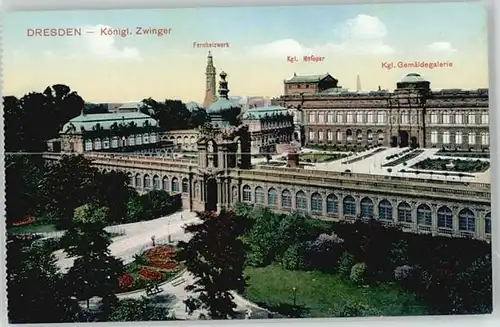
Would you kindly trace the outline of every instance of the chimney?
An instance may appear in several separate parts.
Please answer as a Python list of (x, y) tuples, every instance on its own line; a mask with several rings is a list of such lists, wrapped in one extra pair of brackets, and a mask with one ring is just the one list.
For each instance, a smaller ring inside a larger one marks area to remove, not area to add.
[(295, 150), (293, 150), (289, 152), (287, 156), (287, 167), (292, 168), (298, 168), (299, 166), (299, 156)]

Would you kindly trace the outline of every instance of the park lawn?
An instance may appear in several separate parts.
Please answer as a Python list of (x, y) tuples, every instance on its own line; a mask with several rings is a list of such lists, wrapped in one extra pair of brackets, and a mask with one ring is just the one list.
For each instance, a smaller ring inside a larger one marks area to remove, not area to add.
[(296, 305), (306, 308), (304, 317), (337, 317), (345, 306), (355, 304), (370, 308), (370, 312), (376, 312), (380, 315), (386, 316), (415, 315), (424, 315), (428, 314), (427, 308), (414, 295), (399, 289), (395, 285), (383, 284), (372, 286), (356, 286), (334, 274), (328, 274), (315, 271), (289, 271), (275, 265), (262, 268), (247, 268), (244, 275), (249, 278), (245, 296), (250, 301), (270, 309), (293, 304), (293, 288), (296, 287)]
[(34, 222), (29, 224), (18, 226), (10, 226), (7, 228), (7, 232), (11, 234), (19, 234), (40, 233), (46, 233), (53, 232), (57, 231), (55, 224), (46, 223), (42, 222)]

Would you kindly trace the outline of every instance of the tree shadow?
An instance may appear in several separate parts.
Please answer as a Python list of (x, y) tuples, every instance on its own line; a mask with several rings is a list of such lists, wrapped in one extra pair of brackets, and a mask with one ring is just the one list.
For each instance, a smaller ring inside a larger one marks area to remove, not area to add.
[[(272, 306), (265, 303), (255, 303), (258, 305), (269, 310), (270, 311), (289, 318), (304, 318), (310, 311), (310, 309), (303, 305), (295, 305), (281, 302), (278, 305)], [(280, 316), (274, 316), (274, 318), (278, 318)]]
[(176, 299), (175, 295), (169, 294), (159, 294), (148, 297), (148, 302), (151, 304), (163, 306), (172, 307)]

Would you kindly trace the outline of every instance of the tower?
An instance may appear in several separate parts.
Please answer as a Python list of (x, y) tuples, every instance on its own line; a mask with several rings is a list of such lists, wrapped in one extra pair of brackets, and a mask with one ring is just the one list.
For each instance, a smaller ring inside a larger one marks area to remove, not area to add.
[(228, 96), (229, 91), (228, 87), (228, 83), (226, 80), (227, 75), (223, 70), (219, 75), (221, 79), (219, 83), (219, 95), (221, 99), (229, 99)]
[(361, 83), (359, 75), (357, 75), (356, 86), (356, 88), (357, 92), (361, 92), (362, 91), (361, 87)]
[(207, 59), (208, 59), (207, 63), (206, 72), (206, 91), (205, 98), (203, 104), (204, 108), (207, 108), (211, 104), (217, 100), (216, 93), (216, 69), (214, 66), (213, 62), (213, 58), (211, 52), (209, 51)]

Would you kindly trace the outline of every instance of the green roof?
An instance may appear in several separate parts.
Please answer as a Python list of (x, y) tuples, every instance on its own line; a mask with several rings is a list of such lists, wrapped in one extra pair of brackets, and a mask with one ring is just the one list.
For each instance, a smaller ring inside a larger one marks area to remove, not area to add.
[(280, 106), (267, 106), (265, 107), (260, 107), (252, 108), (248, 110), (242, 115), (242, 119), (245, 120), (257, 120), (261, 119), (265, 117), (282, 114), (286, 114), (289, 112), (288, 109)]
[(81, 133), (82, 126), (87, 131), (91, 131), (96, 124), (98, 124), (105, 130), (109, 130), (110, 128), (115, 122), (119, 124), (122, 123), (127, 124), (134, 122), (138, 126), (144, 126), (146, 120), (150, 126), (159, 126), (156, 120), (149, 116), (140, 112), (117, 112), (115, 113), (87, 114), (75, 117), (65, 124), (60, 132), (65, 133), (74, 126), (75, 133)]
[(326, 74), (318, 75), (305, 75), (301, 76), (294, 74), (295, 75), (291, 78), (285, 81), (285, 83), (296, 83), (313, 82), (317, 82), (330, 75), (327, 72)]
[(403, 77), (403, 79), (399, 82), (406, 83), (424, 82), (426, 81), (420, 74), (416, 73), (410, 73)]
[(235, 103), (235, 102), (225, 98), (220, 98), (220, 99), (210, 105), (207, 109), (207, 113), (212, 114), (214, 114), (220, 112), (220, 111), (236, 107), (242, 107), (237, 103)]

